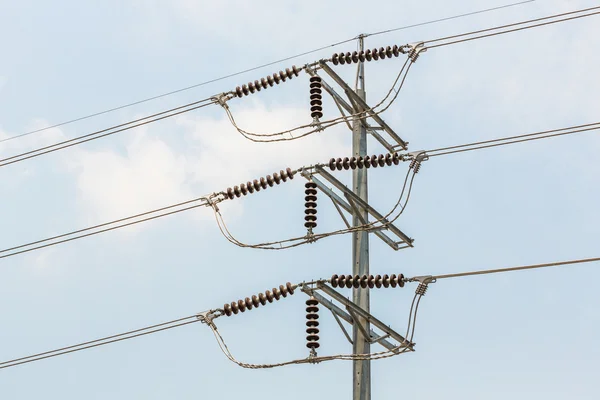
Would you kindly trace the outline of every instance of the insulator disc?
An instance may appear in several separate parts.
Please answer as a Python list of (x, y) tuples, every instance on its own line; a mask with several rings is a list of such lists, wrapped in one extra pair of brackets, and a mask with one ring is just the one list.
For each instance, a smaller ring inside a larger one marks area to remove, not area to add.
[(359, 275), (355, 275), (353, 278), (353, 286), (354, 288), (358, 288), (360, 286), (361, 276)]
[(316, 306), (310, 306), (306, 307), (306, 312), (309, 313), (317, 313), (319, 310), (320, 309)]
[(387, 166), (391, 166), (392, 164), (392, 155), (389, 153), (388, 152), (385, 156), (385, 162)]
[(226, 193), (227, 191), (227, 195), (229, 199), (233, 199), (235, 196), (232, 188), (227, 188)]
[(317, 305), (319, 304), (317, 299), (313, 297), (310, 297), (309, 299), (305, 301), (305, 303), (308, 307), (309, 306), (313, 305), (311, 306)]
[(285, 171), (281, 170), (280, 171), (280, 176), (284, 183), (285, 182), (286, 182), (288, 177), (287, 173)]
[(378, 165), (381, 167), (385, 166), (385, 156), (382, 154), (380, 154), (378, 158)]
[(377, 166), (378, 168), (378, 160), (377, 155), (373, 155), (372, 157), (371, 155), (371, 166), (376, 168)]
[(305, 215), (304, 219), (305, 219), (306, 222), (313, 222), (313, 223), (317, 221), (317, 217), (313, 215)]
[(319, 321), (315, 320), (307, 320), (306, 322), (306, 326), (309, 327), (315, 327), (319, 326)]
[(315, 99), (310, 101), (310, 105), (311, 107), (318, 106), (322, 106), (322, 100), (320, 99)]
[(304, 224), (305, 228), (310, 229), (316, 228), (317, 227), (317, 223), (315, 222), (305, 222)]
[(245, 184), (241, 184), (240, 186), (240, 190), (241, 192), (244, 196), (247, 195), (248, 191)]
[(274, 173), (273, 175), (273, 179), (277, 185), (279, 185), (281, 180), (280, 175), (279, 177), (278, 173)]
[(403, 274), (399, 274), (397, 280), (398, 278), (398, 284), (401, 288), (405, 286), (404, 278), (405, 278)]
[(334, 53), (332, 57), (332, 61), (334, 65), (338, 65), (339, 63), (338, 57), (338, 53)]
[(321, 100), (322, 98), (322, 97), (321, 93), (314, 93), (316, 94), (311, 94), (310, 96), (310, 100)]
[(347, 52), (345, 56), (345, 59), (346, 63), (350, 64), (352, 61), (352, 54), (351, 52)]
[(231, 308), (234, 314), (238, 314), (239, 312), (239, 307), (237, 302), (232, 302), (231, 304)]
[(241, 195), (241, 194), (240, 190), (238, 186), (234, 186), (233, 190), (235, 195), (235, 196), (239, 198)]
[(310, 195), (315, 195), (317, 194), (317, 190), (316, 189), (317, 185), (315, 183), (311, 182), (310, 182), (305, 185), (305, 194)]
[(281, 294), (284, 298), (287, 297), (287, 289), (284, 285), (280, 285), (279, 288), (279, 290)]
[(310, 209), (305, 209), (305, 214), (308, 215), (316, 215), (317, 213), (317, 209), (312, 209), (308, 208)]
[(347, 288), (351, 288), (353, 285), (353, 277), (351, 276), (346, 276), (346, 279), (345, 284)]
[(269, 186), (272, 187), (274, 184), (273, 178), (269, 175), (266, 176), (266, 181)]
[(307, 335), (307, 340), (313, 342), (317, 342), (319, 340), (319, 336), (318, 335), (314, 335), (310, 334), (312, 335)]
[(337, 274), (333, 274), (335, 275), (332, 275), (331, 280), (330, 279), (332, 287), (337, 288), (338, 284), (337, 279), (338, 281), (339, 276)]
[(335, 169), (335, 158), (331, 158), (329, 161), (329, 167), (333, 172)]
[(315, 208), (317, 207), (317, 203), (315, 202), (306, 202), (305, 204), (305, 208)]
[(278, 300), (280, 299), (281, 294), (278, 288), (273, 288), (272, 291), (273, 294), (275, 299)]
[(238, 300), (238, 307), (240, 311), (241, 313), (242, 311), (242, 313), (246, 311), (246, 306), (243, 300), (239, 299), (241, 300)]
[(312, 95), (320, 95), (322, 94), (322, 90), (319, 86), (318, 88), (310, 88), (309, 93)]
[(271, 87), (274, 86), (275, 83), (273, 77), (270, 75), (269, 74), (266, 78), (267, 82)]
[(307, 195), (309, 196), (305, 196), (305, 202), (316, 202), (317, 200), (317, 196), (313, 195)]
[(370, 168), (371, 164), (370, 159), (370, 155), (369, 157), (368, 155), (364, 157), (363, 160), (364, 165), (366, 168)]
[(391, 46), (387, 46), (385, 50), (386, 55), (388, 58), (392, 58), (393, 54), (392, 48)]
[(379, 56), (378, 51), (376, 48), (372, 50), (372, 55), (374, 60), (379, 60)]
[(389, 277), (386, 273), (383, 277), (382, 282), (384, 287), (387, 288), (388, 288), (390, 283)]
[(322, 84), (319, 80), (318, 82), (310, 82), (309, 84), (309, 88), (314, 89), (320, 89), (322, 88)]
[(365, 288), (367, 287), (367, 283), (368, 277), (367, 275), (363, 275), (360, 280), (360, 284), (361, 288)]
[(267, 299), (264, 293), (259, 293), (258, 296), (260, 302), (263, 306), (267, 303)]
[(295, 172), (290, 168), (288, 168), (290, 167), (286, 168), (286, 172), (289, 178), (289, 179), (293, 179), (294, 177)]
[(393, 289), (394, 288), (397, 286), (397, 278), (395, 274), (392, 274), (390, 277), (390, 285)]
[(254, 179), (253, 182), (253, 186), (255, 190), (255, 191), (259, 192), (261, 190), (261, 186), (258, 180), (256, 179)]
[(319, 318), (319, 314), (315, 313), (310, 313), (306, 315), (306, 319), (311, 320), (317, 320)]
[(291, 70), (288, 68), (286, 68), (285, 73), (286, 71), (286, 76), (290, 79), (294, 78), (293, 77), (293, 74)]
[(374, 283), (377, 288), (381, 288), (382, 284), (382, 279), (381, 275), (376, 275)]
[(352, 54), (352, 60), (354, 63), (358, 63), (359, 59), (358, 52), (356, 51), (355, 50)]
[(349, 162), (349, 158), (347, 157), (346, 156), (343, 160), (342, 165), (345, 170), (348, 170), (350, 167)]
[(368, 278), (367, 283), (368, 287), (372, 289), (374, 286), (374, 280), (375, 280), (373, 275), (370, 275)]
[(319, 329), (319, 328), (314, 327), (310, 327), (306, 329), (306, 333), (309, 334), (318, 334), (320, 332)]
[(226, 316), (231, 316), (232, 314), (232, 312), (230, 304), (224, 304), (224, 312)]
[(386, 58), (386, 54), (385, 49), (384, 47), (381, 47), (378, 52), (378, 54), (381, 59), (385, 59)]
[(344, 54), (340, 54), (339, 59), (339, 63), (342, 65), (346, 64), (345, 56)]
[(240, 86), (237, 86), (235, 90), (237, 97), (242, 97), (243, 95), (243, 94), (242, 90)]
[[(246, 184), (246, 188), (250, 193), (254, 193), (254, 189), (253, 185), (249, 180)], [(241, 190), (241, 186), (240, 184), (240, 188)]]
[(294, 65), (292, 67), (292, 71), (296, 77), (297, 76), (299, 75), (299, 74), (302, 70), (302, 68), (299, 68)]
[(285, 72), (284, 74), (284, 72), (280, 70), (279, 72), (279, 76), (280, 76), (282, 82), (285, 82), (287, 77)]
[(396, 57), (398, 57), (400, 53), (399, 50), (398, 46), (396, 45), (394, 45), (392, 49), (393, 55)]
[(245, 85), (242, 85), (242, 92), (245, 93), (243, 94), (247, 96), (249, 93), (249, 91), (247, 85), (243, 84)]
[(248, 310), (252, 310), (253, 308), (253, 304), (251, 299), (247, 297), (245, 299), (245, 303), (246, 307)]
[(360, 51), (358, 55), (359, 60), (362, 62), (366, 61), (365, 60), (365, 56), (364, 51)]
[(363, 159), (362, 157), (358, 157), (356, 163), (357, 163), (357, 167), (361, 169), (364, 168), (365, 164)]
[(323, 113), (320, 111), (314, 111), (310, 113), (311, 118), (315, 118), (319, 119), (323, 117)]
[(292, 295), (294, 294), (294, 285), (293, 285), (289, 282), (287, 282), (286, 285), (287, 290), (291, 296)]
[(272, 293), (268, 290), (265, 292), (265, 296), (269, 302), (270, 303), (272, 303), (274, 299), (274, 297)]
[(260, 303), (258, 297), (255, 295), (253, 295), (251, 299), (252, 299), (252, 303), (255, 308), (259, 307)]
[(273, 80), (274, 80), (276, 84), (280, 84), (279, 83), (281, 79), (278, 73), (274, 73), (273, 76)]
[(261, 84), (264, 89), (266, 89), (268, 87), (268, 83), (266, 79), (267, 78), (261, 78)]
[(317, 342), (309, 342), (306, 344), (307, 348), (313, 349), (321, 347), (319, 346), (321, 345)]
[(342, 164), (343, 161), (342, 158), (337, 158), (336, 162), (336, 166), (338, 170), (342, 170), (343, 167)]
[(266, 179), (263, 177), (262, 176), (259, 180), (260, 185), (262, 189), (266, 189), (268, 187)]
[(368, 49), (365, 53), (365, 57), (367, 61), (371, 61), (372, 59), (372, 53), (370, 49)]
[(312, 76), (309, 78), (309, 82), (321, 82), (322, 80), (320, 76)]
[(398, 154), (396, 153), (394, 153), (392, 157), (392, 162), (393, 160), (394, 165), (398, 165), (400, 162), (400, 158)]
[(345, 275), (340, 275), (340, 277), (338, 279), (338, 285), (341, 289), (342, 288), (345, 286)]
[(255, 80), (254, 83), (254, 85), (257, 91), (261, 91), (261, 82), (260, 82), (257, 80)]
[(248, 87), (251, 93), (255, 93), (256, 89), (253, 83), (251, 82), (249, 82), (248, 85)]

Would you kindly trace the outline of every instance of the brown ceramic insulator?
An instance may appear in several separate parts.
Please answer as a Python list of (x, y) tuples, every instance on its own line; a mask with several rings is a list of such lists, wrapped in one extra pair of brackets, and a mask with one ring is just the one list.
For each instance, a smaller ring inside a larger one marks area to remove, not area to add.
[(388, 288), (390, 284), (390, 280), (388, 275), (386, 273), (383, 277), (382, 282), (384, 288)]
[(265, 297), (266, 297), (269, 303), (272, 303), (275, 297), (273, 295), (268, 289), (265, 293)]
[(288, 174), (289, 179), (293, 179), (294, 177), (295, 172), (290, 168), (288, 168), (290, 167), (286, 168), (287, 176)]
[(279, 300), (281, 296), (281, 294), (278, 288), (273, 288), (272, 291), (273, 295), (277, 301), (278, 300)]
[(336, 166), (337, 170), (342, 170), (343, 168), (342, 164), (343, 160), (342, 158), (337, 158), (336, 161)]
[(310, 188), (305, 190), (305, 194), (308, 196), (316, 196), (317, 194), (317, 190), (315, 189)]
[(378, 157), (378, 164), (380, 167), (384, 167), (385, 165), (385, 156), (382, 154), (381, 153)]
[(226, 316), (231, 316), (232, 314), (232, 312), (231, 305), (227, 303), (226, 305), (225, 303), (223, 309)]
[(345, 282), (346, 288), (352, 288), (353, 286), (353, 282), (354, 280), (352, 276), (347, 274)]
[(353, 170), (357, 168), (357, 161), (356, 157), (352, 156), (354, 157), (350, 157), (349, 161), (349, 165), (352, 170), (353, 168)]
[(365, 57), (367, 61), (371, 61), (372, 59), (372, 53), (370, 49), (367, 49), (365, 53)]
[(330, 284), (331, 282), (332, 287), (337, 288), (338, 284), (338, 280), (339, 276), (336, 274), (332, 275), (332, 276), (330, 280)]
[(307, 195), (309, 196), (305, 196), (305, 202), (316, 202), (317, 200), (317, 196), (311, 195)]
[(395, 57), (398, 57), (400, 53), (399, 49), (397, 45), (394, 45), (392, 49), (392, 52)]
[(319, 319), (319, 314), (315, 312), (316, 313), (308, 313), (306, 316), (307, 320), (315, 320)]
[(275, 83), (273, 77), (270, 75), (266, 77), (267, 81), (267, 82), (271, 87), (274, 86)]
[(259, 181), (256, 179), (254, 179), (253, 182), (253, 186), (255, 190), (255, 191), (259, 192), (261, 189), (261, 187)]
[(256, 308), (258, 308), (261, 303), (260, 302), (258, 296), (254, 295), (253, 295), (251, 299), (252, 299), (253, 306)]
[(398, 153), (394, 153), (392, 157), (392, 162), (393, 160), (394, 165), (398, 165), (399, 164), (401, 160), (400, 159), (400, 155), (399, 157)]
[(237, 304), (239, 309), (242, 313), (246, 311), (246, 306), (243, 300), (239, 299)]
[(307, 335), (307, 341), (309, 341), (309, 343), (307, 343), (307, 347), (310, 343), (310, 345), (318, 345), (319, 336), (314, 334), (311, 334)]
[[(246, 188), (250, 193), (254, 193), (254, 188), (252, 182), (248, 181), (246, 184)], [(244, 184), (240, 185), (240, 189), (242, 189), (241, 186), (244, 186), (242, 185)]]
[(288, 178), (288, 176), (286, 172), (282, 170), (280, 170), (280, 176), (283, 182), (286, 182)]
[(381, 47), (378, 52), (381, 59), (385, 59), (386, 57), (386, 52), (384, 47)]
[(287, 78), (287, 76), (284, 72), (280, 70), (279, 73), (280, 78), (282, 82), (285, 82)]
[(397, 277), (399, 287), (402, 288), (405, 286), (405, 282), (404, 280), (405, 278), (403, 274), (399, 274)]
[(281, 294), (284, 298), (286, 298), (288, 293), (287, 294), (287, 289), (284, 285), (280, 285), (279, 288), (279, 290)]
[(317, 204), (316, 202), (306, 202), (305, 204), (305, 208), (316, 208)]
[(255, 80), (254, 82), (254, 86), (259, 93), (261, 90), (261, 84), (259, 80)]
[(339, 64), (338, 53), (334, 53), (332, 57), (332, 62), (334, 65), (338, 65)]
[(358, 168), (362, 169), (363, 167), (364, 169), (365, 164), (363, 159), (364, 158), (359, 156), (357, 159), (356, 163)]
[(266, 189), (268, 186), (266, 179), (263, 177), (261, 177), (259, 181), (262, 189)]
[(392, 155), (389, 153), (388, 152), (385, 156), (385, 163), (387, 166), (391, 166), (393, 162), (392, 159)]
[(322, 108), (321, 106), (312, 106), (310, 109), (311, 113), (310, 114), (311, 118), (315, 118), (319, 119), (323, 117)]
[(373, 275), (369, 275), (368, 282), (367, 280), (368, 287), (372, 289), (373, 287), (374, 289), (374, 283), (375, 279)]
[(273, 79), (277, 85), (278, 84), (279, 84), (281, 80), (281, 79), (278, 73), (274, 73), (273, 75)]
[(311, 297), (304, 303), (308, 306), (315, 306), (319, 304), (317, 299), (313, 297)]
[(243, 92), (240, 86), (237, 86), (235, 90), (237, 97), (241, 97), (243, 96)]
[(306, 322), (306, 326), (309, 327), (315, 327), (319, 326), (319, 321), (315, 320), (307, 320)]
[(228, 187), (230, 188), (227, 188), (226, 192), (229, 199), (233, 199), (235, 196), (232, 188)]
[(345, 275), (340, 275), (337, 281), (338, 281), (338, 285), (341, 289), (342, 288), (345, 286)]
[(345, 56), (345, 59), (346, 63), (350, 64), (352, 61), (352, 54), (351, 52), (347, 52)]
[(317, 214), (317, 210), (315, 209), (307, 208), (309, 209), (305, 209), (305, 215), (315, 215)]
[(273, 175), (273, 179), (276, 184), (279, 185), (281, 180), (281, 179), (278, 173), (275, 172)]
[(295, 76), (299, 76), (299, 74), (302, 70), (302, 68), (299, 68), (294, 65), (292, 67), (292, 72), (293, 72)]
[(340, 65), (345, 65), (346, 63), (345, 59), (345, 55), (344, 53), (340, 53), (338, 61), (339, 60)]
[(390, 277), (390, 285), (393, 289), (394, 288), (397, 286), (397, 279), (396, 274), (392, 274)]
[(319, 328), (314, 327), (310, 327), (306, 329), (306, 332), (309, 334), (318, 334), (319, 332)]
[(364, 166), (367, 169), (371, 167), (371, 159), (368, 155), (363, 158)]
[(391, 46), (387, 46), (385, 50), (386, 56), (389, 58), (393, 58), (391, 57), (395, 54), (393, 54), (392, 48)]
[(235, 196), (239, 198), (241, 195), (241, 194), (240, 190), (238, 186), (234, 186), (233, 190), (235, 195)]
[(361, 276), (359, 275), (355, 275), (353, 278), (353, 286), (354, 288), (358, 288), (360, 286), (361, 282)]
[(253, 309), (253, 305), (252, 300), (248, 297), (246, 297), (244, 302), (245, 302), (246, 307), (248, 310), (252, 310)]
[(267, 301), (267, 299), (264, 293), (260, 293), (259, 292), (258, 297), (259, 300), (262, 306), (266, 305)]
[(381, 275), (376, 275), (374, 282), (374, 283), (377, 288), (381, 288), (382, 284), (382, 279)]
[(329, 161), (329, 167), (333, 172), (336, 169), (335, 158), (331, 158)]
[(352, 54), (352, 60), (354, 63), (358, 63), (359, 62), (359, 58), (357, 50), (356, 52), (355, 50)]
[(292, 71), (288, 68), (286, 68), (285, 72), (287, 77), (290, 79), (294, 78), (293, 77)]
[(274, 181), (272, 177), (269, 175), (267, 175), (266, 178), (267, 183), (271, 188), (274, 185)]
[(306, 183), (305, 182), (305, 187), (309, 189), (316, 189), (317, 187), (316, 183), (315, 183), (311, 181), (310, 181)]
[(349, 163), (349, 159), (348, 157), (344, 157), (343, 162), (342, 160), (342, 165), (345, 170), (348, 170), (350, 168)]
[[(306, 347), (310, 349), (315, 349), (320, 347), (320, 344), (316, 341), (309, 341), (311, 342), (307, 342)], [(317, 341), (319, 338), (319, 337), (315, 335)]]
[(306, 308), (306, 312), (309, 313), (317, 313), (319, 311), (319, 307), (317, 306), (307, 306)]
[(362, 62), (366, 61), (365, 60), (365, 52), (361, 50), (358, 55), (359, 60)]
[(372, 56), (375, 61), (379, 60), (379, 56), (378, 51), (376, 48), (372, 50)]
[(286, 285), (287, 290), (290, 295), (293, 295), (294, 293), (294, 289), (295, 291), (294, 285), (293, 285), (289, 282), (287, 282)]
[(368, 275), (363, 275), (360, 280), (360, 285), (363, 289), (367, 287), (368, 285)]
[(238, 314), (240, 310), (239, 309), (238, 303), (236, 302), (232, 302), (231, 305), (232, 312), (235, 314)]
[(261, 78), (260, 83), (261, 81), (261, 86), (265, 89), (269, 88), (268, 87), (268, 83), (266, 79), (267, 78)]
[(242, 183), (240, 186), (240, 191), (244, 196), (247, 195), (248, 191), (245, 184)]
[(243, 85), (242, 86), (242, 91), (246, 96), (250, 94), (249, 90), (246, 84), (245, 84)]
[(255, 88), (254, 83), (250, 82), (249, 81), (248, 86), (250, 93), (255, 93), (256, 89), (256, 86)]
[(378, 159), (377, 155), (372, 155), (370, 161), (371, 159), (371, 166), (375, 168), (379, 167), (378, 166)]

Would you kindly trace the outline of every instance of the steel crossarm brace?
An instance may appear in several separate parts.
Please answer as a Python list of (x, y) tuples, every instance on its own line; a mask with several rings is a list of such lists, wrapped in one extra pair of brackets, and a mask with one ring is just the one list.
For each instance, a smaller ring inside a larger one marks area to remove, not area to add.
[[(355, 112), (352, 106), (345, 101), (343, 97), (338, 94), (333, 88), (324, 81), (322, 81), (322, 87), (334, 100), (337, 103), (343, 108), (351, 114)], [(364, 119), (360, 121), (367, 131), (377, 140), (390, 152), (394, 152), (396, 151), (395, 147), (388, 142), (380, 135), (376, 131), (376, 129), (385, 129), (383, 128), (377, 128), (370, 126)], [(307, 72), (312, 76), (317, 76), (314, 72), (307, 68)]]
[[(352, 215), (353, 208), (350, 204), (330, 189), (328, 186), (313, 175), (303, 170), (302, 174), (305, 178), (310, 179), (314, 182), (321, 191), (329, 197), (337, 208), (338, 205), (346, 211)], [(396, 242), (384, 233), (378, 230), (374, 230), (373, 233), (379, 237), (383, 241), (387, 244), (394, 250), (399, 250), (400, 248)], [(347, 219), (339, 212), (347, 226), (349, 226)], [(385, 227), (381, 227), (381, 229), (385, 229)], [(365, 220), (364, 224), (368, 223)], [(338, 212), (340, 211), (338, 208)]]
[(348, 86), (345, 81), (330, 68), (325, 62), (321, 61), (320, 66), (344, 91), (350, 99), (364, 110), (395, 140), (402, 149), (407, 150), (408, 143), (401, 139), (389, 125), (387, 125), (377, 113), (370, 109), (369, 105)]
[[(410, 238), (394, 225), (388, 222), (383, 216), (367, 203), (351, 191), (342, 183), (326, 171), (321, 166), (315, 166), (316, 172), (328, 181), (339, 190), (343, 192), (345, 196), (355, 204), (367, 210), (369, 214), (386, 226), (387, 228), (401, 239), (403, 243), (410, 247), (413, 247), (413, 240)], [(352, 212), (350, 208), (347, 212)]]
[[(349, 335), (341, 323), (337, 318), (338, 317), (352, 325), (354, 321), (352, 316), (333, 303), (333, 302), (321, 295), (314, 290), (305, 287), (302, 290), (309, 295), (314, 296), (324, 307), (329, 309), (334, 315), (347, 339), (352, 343)], [(389, 350), (395, 350), (395, 352), (399, 352), (397, 346), (384, 339), (390, 336), (389, 334), (381, 336), (371, 329), (370, 332), (371, 343), (378, 343)]]
[(317, 283), (317, 288), (321, 290), (328, 295), (345, 306), (349, 310), (350, 310), (357, 315), (367, 320), (376, 327), (387, 334), (401, 345), (408, 347), (412, 350), (415, 343), (406, 344), (409, 342), (404, 337), (396, 332), (372, 315), (356, 305), (351, 301), (324, 283), (322, 282)]

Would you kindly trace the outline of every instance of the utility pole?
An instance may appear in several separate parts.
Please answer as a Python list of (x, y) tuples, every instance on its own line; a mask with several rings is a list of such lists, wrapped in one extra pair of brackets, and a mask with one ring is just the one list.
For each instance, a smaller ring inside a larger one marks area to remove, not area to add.
[[(369, 275), (369, 242), (368, 231), (360, 230), (352, 233), (352, 275), (357, 276)], [(353, 360), (353, 400), (371, 400), (371, 379), (370, 360)], [(357, 318), (353, 325), (353, 354), (370, 354), (370, 338), (364, 336), (364, 332), (370, 332), (369, 322), (363, 318)], [(366, 129), (358, 115), (353, 122), (353, 156), (358, 158), (367, 156), (367, 146)], [(353, 192), (364, 201), (368, 202), (368, 177), (366, 168), (358, 168), (353, 171)], [(359, 287), (352, 290), (352, 301), (366, 312), (370, 311), (369, 287), (363, 288)], [(366, 100), (364, 76), (364, 62), (358, 62), (355, 92), (362, 100)], [(368, 213), (366, 209), (358, 206), (353, 213), (353, 227), (360, 226), (368, 219)], [(364, 38), (361, 34), (358, 43), (360, 52), (364, 50)], [(363, 111), (358, 103), (354, 103), (354, 115)]]

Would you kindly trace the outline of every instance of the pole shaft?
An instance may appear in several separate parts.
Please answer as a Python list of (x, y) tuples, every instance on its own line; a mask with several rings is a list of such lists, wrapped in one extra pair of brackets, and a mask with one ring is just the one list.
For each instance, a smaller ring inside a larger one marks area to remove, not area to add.
[[(352, 246), (353, 256), (352, 275), (369, 275), (369, 242), (368, 231), (359, 231), (352, 234)], [(370, 360), (354, 360), (353, 365), (353, 400), (371, 400), (371, 383)], [(370, 353), (370, 343), (357, 324), (363, 325), (365, 332), (370, 332), (369, 322), (362, 318), (357, 318), (353, 327), (353, 354), (365, 354)], [(353, 122), (353, 156), (358, 157), (367, 155), (366, 129), (357, 117)], [(368, 200), (367, 168), (357, 169), (353, 170), (353, 192), (367, 203)], [(369, 288), (353, 288), (352, 295), (352, 301), (366, 311), (370, 312)], [(355, 92), (365, 101), (366, 99), (364, 77), (364, 63), (358, 64)], [(356, 212), (353, 216), (353, 225), (358, 226), (362, 224)], [(366, 221), (368, 217), (367, 209), (358, 208), (360, 214)], [(364, 50), (364, 39), (361, 35), (359, 39), (359, 50)], [(363, 110), (355, 110), (356, 113)]]

